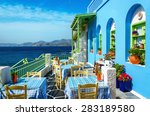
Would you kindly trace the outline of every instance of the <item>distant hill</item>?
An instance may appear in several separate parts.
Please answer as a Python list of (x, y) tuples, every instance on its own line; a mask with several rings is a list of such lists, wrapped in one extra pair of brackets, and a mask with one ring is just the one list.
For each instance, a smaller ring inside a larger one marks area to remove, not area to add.
[(0, 46), (71, 46), (71, 39), (63, 39), (59, 40), (55, 40), (50, 42), (41, 41), (35, 42), (28, 42), (20, 44), (12, 43), (0, 43)]

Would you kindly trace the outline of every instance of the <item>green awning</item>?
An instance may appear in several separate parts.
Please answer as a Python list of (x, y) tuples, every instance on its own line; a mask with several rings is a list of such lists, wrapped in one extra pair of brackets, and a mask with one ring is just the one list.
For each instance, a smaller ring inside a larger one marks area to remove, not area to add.
[(75, 16), (74, 20), (71, 25), (72, 30), (75, 26), (76, 28), (77, 22), (77, 21), (81, 20), (82, 24), (85, 23), (87, 23), (91, 20), (96, 16), (96, 13), (90, 13), (86, 14), (79, 14)]

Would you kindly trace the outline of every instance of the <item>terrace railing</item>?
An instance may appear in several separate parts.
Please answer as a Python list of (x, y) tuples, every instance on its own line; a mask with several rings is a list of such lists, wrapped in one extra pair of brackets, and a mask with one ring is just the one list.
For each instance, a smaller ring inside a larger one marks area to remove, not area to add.
[(68, 59), (68, 57), (71, 57), (71, 53), (67, 54), (69, 53), (65, 54), (61, 54), (59, 55), (57, 54), (53, 54), (51, 55), (51, 59), (56, 58), (54, 57), (58, 56), (60, 60), (63, 59)]
[(27, 73), (27, 72), (38, 71), (44, 68), (45, 66), (45, 55), (43, 54), (41, 55), (37, 58), (35, 60), (28, 62), (27, 58), (23, 59), (11, 67), (11, 73), (15, 73), (13, 72), (17, 73), (18, 77), (25, 77)]
[[(27, 58), (21, 60), (17, 63), (11, 67), (11, 73), (17, 73), (18, 77), (26, 77), (27, 72), (32, 72), (36, 71), (37, 72), (41, 70), (45, 67), (45, 61), (46, 63), (45, 58), (45, 54), (41, 54), (38, 58), (36, 58), (33, 60), (29, 62)], [(60, 55), (56, 54), (52, 54), (51, 56), (51, 60), (52, 59), (57, 56), (58, 56), (60, 60), (63, 59), (68, 59), (68, 57), (71, 57), (71, 54), (67, 54), (69, 53), (65, 54), (58, 54)]]

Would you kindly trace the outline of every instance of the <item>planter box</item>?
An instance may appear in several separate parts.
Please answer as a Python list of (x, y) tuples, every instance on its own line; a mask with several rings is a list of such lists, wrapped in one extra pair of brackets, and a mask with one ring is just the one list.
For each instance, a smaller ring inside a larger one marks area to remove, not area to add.
[(120, 82), (120, 90), (124, 92), (128, 92), (132, 90), (132, 81), (123, 81), (125, 82), (121, 81)]
[(120, 80), (119, 82), (118, 78), (116, 78), (116, 88), (120, 88)]

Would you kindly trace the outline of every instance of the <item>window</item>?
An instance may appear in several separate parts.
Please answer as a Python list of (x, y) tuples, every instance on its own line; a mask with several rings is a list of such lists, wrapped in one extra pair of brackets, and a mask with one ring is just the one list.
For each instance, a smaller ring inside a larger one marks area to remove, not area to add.
[[(128, 47), (127, 45), (127, 51), (129, 54), (127, 59), (133, 64), (136, 64), (145, 65), (145, 59), (146, 37), (146, 15), (144, 10), (142, 6), (138, 4), (135, 5), (129, 10), (126, 21), (126, 34), (128, 34), (127, 37), (131, 38), (126, 40), (128, 40), (126, 44), (127, 44), (131, 45)], [(131, 16), (131, 12), (133, 12), (132, 14)], [(130, 25), (127, 25), (128, 24)], [(129, 32), (131, 33), (128, 33)]]
[(115, 41), (116, 37), (115, 36), (116, 30), (115, 23), (113, 18), (111, 18), (108, 20), (107, 27), (107, 33), (106, 31), (107, 36), (106, 34), (107, 40), (107, 50), (109, 57), (114, 58), (115, 58)]

